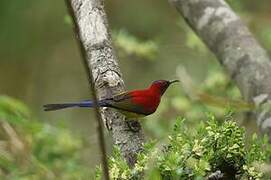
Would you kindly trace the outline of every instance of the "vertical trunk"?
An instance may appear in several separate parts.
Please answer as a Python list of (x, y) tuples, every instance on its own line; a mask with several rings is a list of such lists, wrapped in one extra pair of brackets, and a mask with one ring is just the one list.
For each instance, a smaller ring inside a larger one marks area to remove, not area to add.
[[(111, 38), (109, 33), (107, 20), (102, 0), (71, 0), (71, 4), (75, 15), (75, 21), (77, 22), (79, 30), (79, 37), (84, 49), (85, 49), (87, 58), (87, 64), (90, 70), (89, 75), (93, 77), (98, 99), (108, 98), (115, 94), (122, 92), (125, 90), (124, 84), (112, 45)], [(139, 131), (131, 131), (128, 127), (123, 115), (109, 108), (101, 108), (101, 115), (112, 135), (114, 144), (118, 146), (129, 165), (133, 166), (136, 161), (136, 154), (142, 149), (143, 139), (143, 135), (141, 127)]]

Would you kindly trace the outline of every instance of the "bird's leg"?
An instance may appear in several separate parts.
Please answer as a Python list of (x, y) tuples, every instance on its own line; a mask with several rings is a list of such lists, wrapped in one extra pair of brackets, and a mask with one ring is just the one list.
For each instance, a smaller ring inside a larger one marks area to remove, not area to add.
[(130, 131), (137, 132), (141, 130), (141, 126), (139, 122), (136, 120), (126, 120), (127, 125), (128, 127), (128, 131)]

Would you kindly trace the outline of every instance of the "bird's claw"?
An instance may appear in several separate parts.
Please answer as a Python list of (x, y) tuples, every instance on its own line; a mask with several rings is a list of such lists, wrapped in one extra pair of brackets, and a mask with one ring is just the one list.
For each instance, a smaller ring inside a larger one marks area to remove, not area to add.
[(127, 131), (138, 132), (141, 130), (141, 126), (140, 123), (136, 120), (128, 120), (130, 121), (126, 121), (128, 127)]

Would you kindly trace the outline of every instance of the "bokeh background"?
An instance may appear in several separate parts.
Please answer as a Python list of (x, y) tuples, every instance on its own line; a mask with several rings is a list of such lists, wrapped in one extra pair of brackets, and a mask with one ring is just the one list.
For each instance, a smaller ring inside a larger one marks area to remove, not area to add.
[[(0, 94), (15, 98), (25, 103), (30, 108), (32, 121), (37, 121), (42, 124), (49, 124), (50, 126), (63, 127), (74, 136), (78, 136), (83, 139), (79, 151), (80, 163), (92, 170), (99, 164), (100, 158), (96, 134), (96, 122), (90, 109), (70, 109), (53, 112), (43, 112), (42, 105), (48, 103), (74, 101), (88, 99), (90, 95), (86, 76), (67, 13), (64, 1), (46, 0), (37, 0), (17, 1), (1, 0), (0, 7)], [(179, 78), (176, 72), (178, 67), (183, 66), (191, 77), (196, 87), (207, 93), (234, 98), (240, 98), (239, 92), (220, 67), (215, 58), (190, 29), (172, 6), (165, 0), (139, 0), (135, 1), (119, 0), (105, 2), (109, 23), (118, 57), (121, 70), (127, 89), (145, 88), (154, 80)], [(148, 138), (164, 138), (177, 116), (186, 117), (191, 125), (204, 117), (204, 111), (214, 111), (219, 115), (223, 115), (224, 110), (214, 107), (205, 106), (203, 102), (194, 102), (184, 91), (182, 85), (176, 85), (168, 90), (156, 114), (146, 118), (143, 123)], [(256, 1), (250, 0), (229, 0), (228, 2), (241, 17), (261, 44), (270, 52), (271, 48), (271, 1), (267, 0)], [(111, 146), (110, 135), (106, 134), (109, 148)]]

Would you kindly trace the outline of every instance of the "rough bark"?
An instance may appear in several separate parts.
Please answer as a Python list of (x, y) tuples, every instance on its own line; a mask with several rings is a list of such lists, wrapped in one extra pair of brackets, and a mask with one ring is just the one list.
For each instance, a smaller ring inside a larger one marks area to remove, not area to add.
[(110, 179), (108, 162), (107, 160), (107, 156), (106, 145), (104, 137), (103, 126), (103, 121), (98, 106), (96, 106), (98, 101), (97, 94), (95, 87), (94, 80), (92, 74), (91, 68), (89, 65), (88, 60), (87, 51), (84, 46), (82, 36), (80, 33), (79, 23), (78, 23), (76, 18), (74, 8), (73, 10), (72, 4), (70, 0), (66, 0), (66, 5), (70, 15), (72, 17), (74, 28), (74, 34), (78, 36), (77, 41), (80, 48), (82, 59), (87, 75), (93, 100), (95, 113), (96, 117), (97, 123), (98, 140), (101, 153), (101, 159), (103, 171), (104, 178), (105, 180), (109, 180)]
[[(104, 9), (103, 0), (71, 0), (72, 5), (79, 28), (80, 34), (78, 38), (80, 37), (87, 54), (88, 64), (92, 72), (89, 76), (93, 76), (94, 81), (97, 94), (99, 99), (107, 98), (124, 91), (125, 88), (117, 61), (112, 45), (110, 34), (108, 28), (107, 18)], [(143, 142), (143, 134), (141, 128), (137, 131), (131, 131), (125, 120), (125, 116), (114, 110), (109, 108), (102, 108), (101, 111), (102, 117), (112, 135), (114, 144), (118, 146), (129, 165), (133, 166), (136, 161), (136, 156), (139, 151), (141, 151)], [(136, 125), (140, 127), (140, 124)]]
[(231, 77), (236, 83), (246, 101), (255, 103), (256, 107), (255, 113), (258, 125), (262, 132), (266, 132), (271, 140), (271, 111), (270, 107), (271, 97), (271, 62), (266, 52), (259, 44), (245, 25), (224, 0), (169, 0), (177, 9), (180, 12), (187, 22), (215, 55)]

